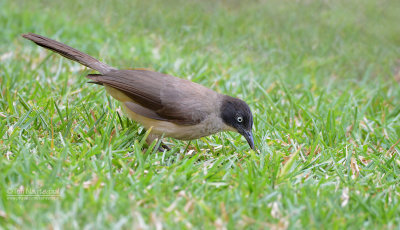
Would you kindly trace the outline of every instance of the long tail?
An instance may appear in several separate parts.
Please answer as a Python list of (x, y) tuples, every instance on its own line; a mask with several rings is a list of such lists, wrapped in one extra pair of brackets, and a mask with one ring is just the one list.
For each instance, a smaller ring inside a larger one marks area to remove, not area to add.
[(114, 68), (84, 53), (64, 44), (37, 34), (29, 33), (27, 34), (22, 34), (22, 38), (23, 37), (32, 41), (38, 45), (55, 52), (69, 59), (77, 62), (90, 68), (98, 71), (103, 74), (109, 72), (110, 70), (114, 70)]

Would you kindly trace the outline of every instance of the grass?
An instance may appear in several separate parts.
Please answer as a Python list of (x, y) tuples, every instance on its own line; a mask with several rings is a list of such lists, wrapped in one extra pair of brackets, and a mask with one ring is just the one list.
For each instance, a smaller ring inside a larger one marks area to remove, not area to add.
[[(225, 229), (261, 228), (282, 229), (397, 229), (400, 224), (400, 144), (400, 26), (400, 1), (377, 1), (367, 0), (343, 1), (148, 1), (111, 1), (100, 3), (96, 1), (7, 1), (0, 1), (0, 153), (0, 226), (7, 229), (46, 228), (127, 229), (166, 228)], [(141, 147), (146, 131), (123, 115), (119, 104), (100, 87), (88, 84), (84, 76), (91, 71), (20, 38), (20, 33), (33, 32), (62, 41), (118, 68), (148, 68), (195, 81), (220, 92), (241, 98), (248, 102), (255, 116), (254, 136), (259, 152), (250, 151), (245, 140), (236, 133), (222, 133), (188, 143), (167, 138), (172, 150), (164, 153), (147, 151)], [(10, 200), (9, 194), (18, 189), (54, 189), (61, 195), (55, 200)]]

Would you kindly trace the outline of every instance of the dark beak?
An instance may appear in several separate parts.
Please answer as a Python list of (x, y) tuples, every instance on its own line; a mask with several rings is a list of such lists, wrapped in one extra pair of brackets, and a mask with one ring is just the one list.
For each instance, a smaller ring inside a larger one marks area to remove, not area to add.
[(253, 137), (252, 131), (243, 131), (241, 134), (244, 136), (248, 143), (251, 149), (255, 149)]

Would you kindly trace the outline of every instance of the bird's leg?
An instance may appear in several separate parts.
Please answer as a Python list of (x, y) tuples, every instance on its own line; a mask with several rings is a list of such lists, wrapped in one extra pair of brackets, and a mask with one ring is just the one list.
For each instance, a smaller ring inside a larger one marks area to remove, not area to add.
[(162, 147), (161, 151), (165, 150), (164, 149), (168, 151), (172, 150), (171, 149), (170, 147), (162, 142), (160, 144), (159, 151), (161, 146)]
[[(158, 139), (162, 138), (158, 135), (150, 133), (147, 138), (146, 141), (149, 147), (156, 139)], [(161, 141), (160, 140), (160, 144), (158, 148), (158, 151), (163, 152), (165, 151), (163, 150), (167, 150), (167, 151), (171, 150), (168, 146)]]

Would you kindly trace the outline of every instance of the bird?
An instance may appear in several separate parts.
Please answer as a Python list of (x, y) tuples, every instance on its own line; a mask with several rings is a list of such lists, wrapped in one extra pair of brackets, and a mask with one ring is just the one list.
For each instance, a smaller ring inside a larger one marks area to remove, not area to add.
[[(140, 124), (147, 130), (151, 129), (146, 141), (149, 145), (154, 141), (164, 137), (168, 137), (180, 140), (192, 140), (225, 131), (232, 131), (241, 134), (247, 141), (251, 149), (255, 149), (252, 130), (253, 124), (253, 116), (249, 105), (241, 99), (219, 93), (195, 82), (166, 74), (144, 69), (118, 69), (110, 66), (80, 51), (62, 43), (34, 33), (21, 34), (23, 38), (30, 40), (39, 45), (98, 72), (94, 74), (88, 74), (89, 83), (93, 83), (104, 87), (107, 93), (120, 102), (128, 117)], [(171, 149), (160, 140), (159, 151)]]

